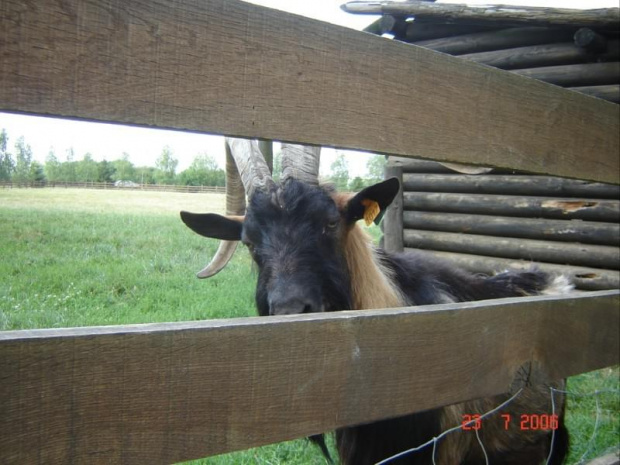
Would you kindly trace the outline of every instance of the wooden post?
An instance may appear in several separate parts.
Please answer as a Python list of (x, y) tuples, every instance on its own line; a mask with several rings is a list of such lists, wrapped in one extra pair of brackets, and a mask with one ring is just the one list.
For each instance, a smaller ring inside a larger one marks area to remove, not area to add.
[(584, 10), (559, 8), (550, 8), (519, 6), (493, 5), (439, 4), (417, 1), (351, 1), (342, 5), (342, 9), (350, 13), (409, 15), (415, 16), (417, 20), (462, 24), (490, 24), (504, 26), (511, 26), (524, 24), (542, 26), (572, 25), (617, 30), (620, 26), (620, 14), (618, 8), (611, 8)]
[[(492, 257), (469, 254), (405, 248), (406, 252), (415, 250), (417, 254), (428, 255), (450, 261), (456, 265), (472, 272), (490, 275), (509, 269), (516, 270), (524, 270), (531, 269), (532, 261), (496, 257)], [(574, 266), (543, 263), (538, 263), (537, 268), (545, 272), (557, 275), (562, 274), (569, 276), (577, 289), (589, 291), (611, 289), (618, 289), (620, 285), (620, 275), (619, 271)]]
[(512, 175), (488, 174), (474, 176), (453, 174), (417, 173), (405, 173), (402, 178), (405, 191), (424, 192), (433, 192), (485, 194), (493, 194), (529, 196), (571, 197), (592, 199), (597, 198), (615, 200), (620, 199), (620, 186), (608, 184), (590, 182), (572, 179), (555, 177), (517, 174)]
[(617, 84), (620, 80), (620, 62), (612, 62), (610, 63), (593, 63), (545, 67), (526, 69), (513, 70), (514, 73), (561, 86), (571, 87), (580, 86), (610, 85)]
[(415, 44), (434, 50), (454, 55), (459, 55), (536, 45), (549, 43), (568, 42), (573, 40), (575, 29), (552, 29), (536, 27), (524, 27), (522, 28), (510, 28), (497, 31), (472, 33), (464, 35), (415, 42)]
[(620, 244), (620, 225), (609, 222), (595, 222), (576, 220), (506, 217), (478, 214), (411, 211), (404, 211), (403, 222), (405, 228), (421, 230), (476, 234), (498, 237), (507, 237), (578, 243), (610, 246), (618, 248)]
[(595, 54), (570, 42), (538, 45), (478, 53), (461, 55), (459, 57), (502, 69), (519, 69), (543, 66), (565, 65), (598, 61), (617, 61), (620, 56), (619, 40), (610, 41), (608, 49), (605, 53)]
[(384, 240), (383, 247), (390, 252), (402, 252), (404, 247), (403, 242), (403, 174), (402, 167), (391, 163), (389, 156), (388, 162), (385, 168), (385, 179), (396, 177), (400, 183), (400, 189), (398, 194), (392, 203), (388, 208), (384, 220)]
[(415, 21), (407, 25), (404, 38), (408, 42), (414, 42), (426, 40), (450, 37), (482, 32), (486, 32), (495, 28), (484, 26), (456, 25), (452, 24), (433, 24)]
[(526, 260), (537, 262), (552, 263), (615, 270), (620, 269), (620, 248), (609, 246), (579, 244), (529, 239), (498, 237), (482, 235), (405, 229), (403, 234), (404, 242), (407, 247), (441, 251)]
[(577, 219), (591, 221), (614, 222), (620, 222), (620, 206), (618, 200), (610, 200), (538, 197), (474, 194), (442, 193), (412, 192), (404, 192), (404, 209), (429, 211), (479, 214), (506, 216), (547, 218), (554, 219)]
[(620, 103), (620, 85), (606, 85), (602, 86), (592, 86), (570, 87), (570, 89), (579, 92), (595, 97), (606, 100), (616, 103)]

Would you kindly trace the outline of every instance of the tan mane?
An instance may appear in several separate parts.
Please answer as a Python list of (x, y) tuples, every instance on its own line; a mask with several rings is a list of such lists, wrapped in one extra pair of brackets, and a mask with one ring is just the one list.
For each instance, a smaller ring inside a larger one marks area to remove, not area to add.
[[(351, 288), (354, 310), (365, 309), (401, 307), (406, 305), (406, 300), (395, 283), (392, 273), (381, 264), (378, 258), (376, 250), (369, 235), (356, 224), (344, 231), (342, 240), (344, 253), (351, 279)], [(351, 195), (341, 194), (333, 194), (333, 198), (341, 212), (344, 208)]]

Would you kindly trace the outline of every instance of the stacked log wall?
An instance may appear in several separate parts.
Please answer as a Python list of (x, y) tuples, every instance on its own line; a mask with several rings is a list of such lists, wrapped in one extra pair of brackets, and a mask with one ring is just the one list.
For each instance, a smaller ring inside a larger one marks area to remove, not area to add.
[(385, 15), (369, 31), (391, 35), (396, 39), (479, 63), (506, 70), (616, 103), (620, 103), (620, 43), (618, 30), (574, 26), (554, 27), (526, 26), (516, 27), (495, 27), (491, 25), (469, 24), (447, 24), (417, 21), (410, 17)]
[(436, 162), (389, 157), (389, 172), (399, 172), (402, 177), (403, 187), (400, 232), (397, 223), (390, 221), (385, 227), (385, 238), (390, 237), (391, 250), (398, 250), (394, 237), (402, 238), (401, 244), (404, 250), (417, 250), (452, 260), (460, 266), (478, 273), (491, 274), (508, 269), (525, 269), (534, 265), (546, 271), (570, 275), (578, 289), (585, 290), (611, 289), (620, 287), (620, 186), (547, 176), (497, 170), (481, 174), (462, 174)]

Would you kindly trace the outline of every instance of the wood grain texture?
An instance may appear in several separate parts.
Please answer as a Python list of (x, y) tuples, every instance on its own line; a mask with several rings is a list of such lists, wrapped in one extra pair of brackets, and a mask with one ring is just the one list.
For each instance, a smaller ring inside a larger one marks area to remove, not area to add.
[(562, 198), (526, 196), (491, 195), (483, 194), (432, 193), (422, 192), (405, 192), (403, 196), (405, 209), (413, 210), (495, 215), (500, 216), (531, 217), (554, 219), (597, 221), (616, 223), (620, 222), (620, 202), (613, 200)]
[(309, 435), (334, 428), (508, 391), (522, 366), (532, 363), (531, 383), (555, 379), (619, 363), (619, 292), (611, 291), (565, 299), (544, 297), (389, 310), (129, 326), (0, 332), (0, 462), (4, 464), (79, 463), (100, 464), (164, 464)]
[(552, 43), (558, 43), (571, 41), (577, 28), (561, 29), (534, 27), (521, 27), (482, 32), (475, 32), (452, 37), (444, 37), (414, 42), (417, 45), (454, 55), (470, 54), (482, 52)]
[[(475, 273), (480, 273), (491, 275), (508, 269), (517, 270), (529, 270), (535, 264), (528, 260), (520, 260), (440, 251), (405, 248), (406, 251), (414, 251), (420, 254), (427, 255), (450, 261), (457, 266)], [(548, 273), (568, 275), (577, 289), (590, 291), (620, 288), (620, 275), (619, 271), (544, 263), (537, 263), (536, 267)]]
[(109, 0), (45, 0), (26, 4), (18, 0), (2, 0), (0, 22), (0, 110), (58, 116), (341, 147), (465, 163), (489, 165), (615, 183), (619, 183), (620, 118), (614, 104), (406, 44), (234, 0), (134, 0), (128, 3)]
[(394, 177), (398, 179), (400, 183), (400, 187), (399, 192), (388, 208), (382, 225), (384, 234), (383, 239), (383, 248), (390, 252), (402, 252), (404, 247), (403, 242), (403, 176), (402, 167), (393, 165), (388, 162), (385, 168), (384, 178), (387, 179)]
[(620, 83), (620, 62), (611, 62), (607, 63), (591, 63), (541, 67), (535, 68), (511, 70), (511, 72), (517, 74), (540, 80), (560, 86), (572, 87), (583, 86), (612, 85)]
[(372, 1), (360, 0), (347, 2), (342, 6), (343, 10), (350, 13), (375, 14), (411, 15), (420, 21), (433, 21), (460, 24), (531, 25), (547, 26), (568, 25), (587, 26), (605, 28), (616, 30), (620, 29), (620, 12), (618, 8), (608, 8), (584, 10), (573, 9), (507, 5), (436, 4), (423, 1)]
[(613, 223), (593, 222), (578, 220), (560, 220), (533, 218), (521, 218), (484, 215), (474, 215), (458, 213), (450, 213), (414, 211), (404, 211), (403, 216), (404, 228), (448, 232), (531, 239), (540, 239), (554, 241), (613, 246), (620, 247), (620, 225)]
[(616, 103), (620, 103), (620, 85), (608, 85), (604, 86), (592, 86), (572, 87), (569, 89), (579, 92)]
[(614, 185), (555, 177), (543, 176), (485, 174), (473, 176), (454, 174), (425, 174), (407, 173), (402, 176), (405, 191), (430, 192), (476, 193), (492, 194), (564, 197), (579, 197), (611, 199), (620, 201), (620, 186)]
[(559, 242), (536, 239), (526, 239), (511, 237), (497, 237), (488, 235), (405, 229), (403, 233), (404, 244), (408, 247), (487, 256), (526, 260), (537, 262), (553, 263), (615, 270), (620, 269), (620, 248), (609, 246)]
[(618, 61), (620, 54), (619, 40), (610, 40), (606, 51), (602, 53), (593, 53), (583, 48), (577, 46), (572, 42), (538, 45), (478, 53), (460, 55), (460, 57), (476, 62), (503, 69), (520, 69), (549, 66), (553, 66), (603, 61)]

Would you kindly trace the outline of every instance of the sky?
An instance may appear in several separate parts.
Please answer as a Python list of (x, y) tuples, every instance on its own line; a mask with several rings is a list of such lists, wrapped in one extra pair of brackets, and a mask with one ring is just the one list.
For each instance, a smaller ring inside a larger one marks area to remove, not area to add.
[[(21, 135), (31, 147), (35, 159), (43, 164), (51, 147), (60, 161), (65, 160), (66, 152), (73, 147), (76, 161), (81, 159), (87, 152), (97, 161), (105, 159), (111, 161), (119, 158), (126, 152), (135, 166), (152, 166), (164, 147), (168, 145), (179, 162), (176, 172), (180, 172), (189, 166), (196, 155), (207, 153), (215, 158), (222, 167), (224, 166), (224, 142), (222, 137), (210, 135), (107, 124), (0, 113), (0, 129), (6, 129), (10, 148)], [(378, 16), (349, 14), (342, 11), (339, 6), (346, 0), (248, 0), (249, 2), (360, 30), (376, 20)], [(593, 8), (618, 7), (617, 0), (508, 0), (494, 1), (468, 0), (467, 4), (479, 4), (494, 3), (565, 8)], [(371, 155), (344, 151), (339, 151), (346, 154), (351, 178), (364, 175), (366, 163)], [(336, 150), (327, 148), (322, 151), (321, 173), (325, 176), (337, 154)]]

